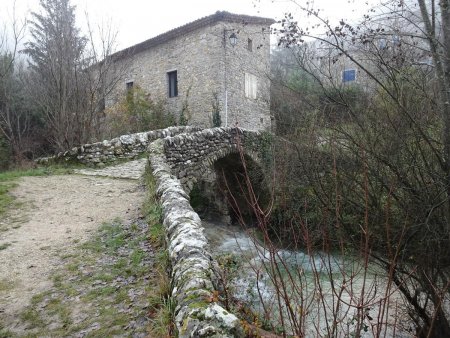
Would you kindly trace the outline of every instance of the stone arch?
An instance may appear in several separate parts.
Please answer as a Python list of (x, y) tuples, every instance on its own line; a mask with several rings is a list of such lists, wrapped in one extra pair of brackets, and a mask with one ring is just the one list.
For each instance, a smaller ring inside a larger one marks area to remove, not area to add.
[(227, 156), (235, 154), (240, 156), (241, 154), (245, 157), (249, 158), (260, 166), (261, 166), (261, 160), (257, 153), (252, 151), (245, 150), (244, 148), (239, 149), (237, 145), (231, 143), (230, 147), (224, 148), (214, 152), (210, 153), (204, 160), (198, 171), (195, 175), (197, 180), (203, 177), (209, 173), (213, 168), (215, 163), (220, 160), (227, 157)]
[[(270, 190), (266, 181), (266, 175), (260, 162), (250, 155), (233, 152), (224, 157), (218, 159), (214, 164), (214, 168), (216, 175), (216, 179), (220, 192), (228, 207), (228, 213), (232, 222), (243, 222), (247, 225), (254, 225), (257, 221), (254, 208), (250, 202), (250, 194), (254, 193), (261, 207), (265, 208), (268, 204), (270, 197)], [(247, 178), (251, 185), (247, 186)]]
[(264, 137), (261, 133), (246, 130), (239, 128), (212, 128), (188, 134), (180, 134), (176, 136), (167, 138), (163, 140), (163, 146), (165, 155), (172, 172), (180, 181), (183, 188), (188, 195), (195, 192), (191, 191), (198, 188), (207, 194), (204, 195), (211, 200), (215, 200), (216, 209), (224, 211), (223, 204), (215, 193), (217, 186), (217, 176), (215, 170), (215, 163), (224, 158), (229, 158), (234, 159), (235, 164), (234, 169), (238, 170), (236, 158), (243, 156), (262, 169), (263, 167), (259, 154), (264, 146)]
[[(262, 194), (268, 197), (269, 193), (261, 184), (265, 177), (259, 156), (255, 152), (247, 151), (234, 145), (232, 146), (212, 153), (204, 160), (204, 164), (197, 172), (192, 180), (192, 189), (186, 186), (186, 191), (190, 196), (192, 205), (195, 211), (205, 218), (221, 219), (221, 221), (227, 223), (240, 221), (236, 211), (239, 210), (239, 214), (247, 224), (255, 223), (254, 213), (239, 190), (243, 189), (245, 194), (246, 188), (244, 178), (244, 168), (243, 159), (249, 172), (250, 179), (257, 195)], [(259, 172), (259, 179), (254, 180), (255, 172)], [(234, 176), (241, 176), (242, 181), (238, 182)], [(221, 169), (228, 173), (220, 172)]]

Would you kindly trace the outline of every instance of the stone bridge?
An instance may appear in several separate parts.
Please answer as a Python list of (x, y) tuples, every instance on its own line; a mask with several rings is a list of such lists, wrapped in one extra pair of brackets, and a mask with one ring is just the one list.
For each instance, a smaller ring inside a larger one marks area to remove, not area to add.
[(243, 154), (249, 157), (261, 166), (261, 144), (260, 133), (237, 128), (215, 128), (213, 129), (207, 129), (187, 134), (186, 133), (171, 137), (164, 138), (163, 143), (166, 160), (172, 171), (177, 177), (183, 185), (186, 191), (190, 192), (194, 184), (211, 174), (214, 163), (230, 154)]
[(174, 288), (173, 296), (177, 303), (175, 322), (181, 337), (238, 337), (243, 335), (240, 322), (236, 316), (229, 313), (216, 301), (207, 301), (215, 298), (215, 290), (219, 290), (219, 281), (218, 266), (210, 253), (199, 215), (191, 207), (189, 194), (195, 185), (203, 183), (202, 189), (211, 192), (210, 198), (214, 198), (220, 212), (225, 213), (223, 208), (224, 202), (214, 191), (217, 184), (217, 162), (234, 155), (235, 158), (246, 157), (263, 166), (264, 151), (269, 145), (264, 134), (236, 128), (213, 128), (164, 138), (153, 142), (149, 147), (149, 162), (157, 181), (158, 192), (161, 202), (170, 258), (172, 263), (172, 281)]
[[(216, 291), (220, 289), (218, 266), (211, 254), (200, 218), (190, 204), (190, 194), (195, 186), (200, 187), (214, 203), (219, 214), (227, 215), (225, 197), (217, 194), (219, 170), (230, 171), (242, 169), (242, 158), (262, 168), (267, 166), (267, 153), (271, 144), (271, 135), (263, 132), (254, 132), (238, 128), (217, 128), (201, 130), (189, 127), (172, 127), (164, 130), (122, 136), (113, 140), (100, 142), (76, 148), (51, 158), (41, 159), (39, 163), (48, 163), (54, 161), (77, 161), (94, 166), (103, 166), (121, 159), (134, 158), (148, 150), (148, 163), (156, 180), (158, 193), (163, 213), (163, 223), (165, 228), (172, 270), (171, 275), (173, 290), (173, 296), (176, 300), (175, 321), (180, 337), (239, 337), (244, 335), (241, 324), (237, 317), (225, 310), (217, 300)], [(227, 166), (227, 162), (234, 162), (231, 167)]]

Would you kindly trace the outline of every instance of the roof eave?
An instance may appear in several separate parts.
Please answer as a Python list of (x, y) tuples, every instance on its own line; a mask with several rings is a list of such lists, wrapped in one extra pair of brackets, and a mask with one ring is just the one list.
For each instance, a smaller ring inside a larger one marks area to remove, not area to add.
[(192, 22), (171, 30), (120, 51), (110, 56), (115, 60), (119, 60), (138, 53), (153, 47), (189, 33), (198, 29), (212, 24), (218, 22), (227, 22), (242, 23), (243, 25), (250, 24), (257, 24), (269, 26), (275, 23), (275, 19), (245, 15), (240, 15), (222, 11), (219, 11), (214, 14), (206, 17), (201, 18)]

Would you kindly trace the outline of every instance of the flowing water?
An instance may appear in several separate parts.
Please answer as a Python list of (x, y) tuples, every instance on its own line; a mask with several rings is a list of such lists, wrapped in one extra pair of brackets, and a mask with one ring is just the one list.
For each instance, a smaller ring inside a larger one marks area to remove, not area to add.
[[(225, 268), (228, 288), (233, 299), (245, 304), (265, 322), (267, 327), (274, 329), (283, 327), (287, 333), (301, 332), (307, 337), (353, 337), (358, 327), (362, 330), (362, 337), (373, 337), (379, 328), (384, 327), (380, 337), (409, 337), (409, 334), (399, 332), (396, 319), (400, 314), (394, 315), (394, 310), (398, 310), (399, 295), (394, 291), (387, 293), (388, 287), (384, 272), (374, 265), (365, 266), (361, 260), (351, 256), (333, 255), (318, 252), (311, 256), (303, 252), (280, 249), (270, 252), (259, 241), (255, 240), (254, 231), (246, 230), (239, 226), (228, 225), (209, 221), (202, 221), (214, 256)], [(379, 317), (383, 312), (383, 304), (390, 308), (384, 317)], [(333, 322), (337, 329), (332, 332)], [(380, 326), (378, 322), (389, 323)]]

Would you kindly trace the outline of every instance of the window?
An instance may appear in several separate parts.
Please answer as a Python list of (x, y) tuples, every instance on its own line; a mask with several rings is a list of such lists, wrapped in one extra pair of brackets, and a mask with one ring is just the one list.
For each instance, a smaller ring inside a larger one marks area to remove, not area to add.
[(248, 42), (247, 49), (250, 51), (252, 51), (253, 47), (252, 39), (248, 38)]
[(393, 35), (392, 37), (392, 41), (393, 45), (397, 47), (401, 45), (401, 40), (399, 35)]
[(126, 97), (128, 103), (131, 100), (133, 100), (133, 91), (134, 83), (133, 81), (130, 81), (126, 82)]
[(352, 82), (356, 80), (356, 70), (354, 69), (347, 69), (349, 70), (344, 70), (342, 76), (342, 82), (344, 83), (348, 82)]
[(103, 112), (106, 108), (106, 105), (105, 98), (103, 97), (99, 99), (98, 104), (98, 110), (99, 112)]
[(169, 96), (170, 98), (179, 96), (178, 95), (178, 88), (177, 71), (172, 71), (167, 73), (168, 77), (168, 84)]
[(378, 40), (378, 48), (381, 50), (383, 50), (387, 48), (387, 43), (386, 39), (382, 38)]
[(257, 97), (257, 77), (254, 75), (249, 73), (245, 73), (245, 97), (253, 99), (256, 99)]

